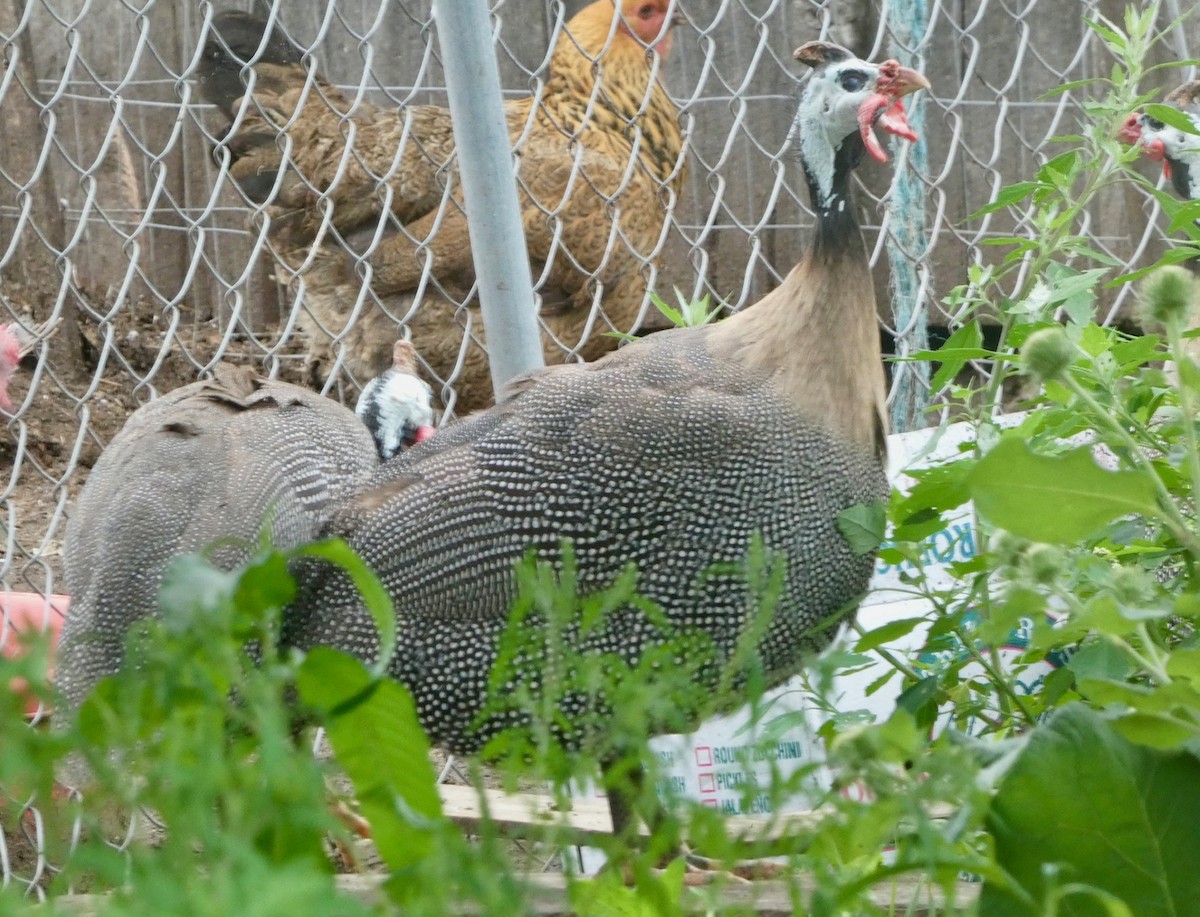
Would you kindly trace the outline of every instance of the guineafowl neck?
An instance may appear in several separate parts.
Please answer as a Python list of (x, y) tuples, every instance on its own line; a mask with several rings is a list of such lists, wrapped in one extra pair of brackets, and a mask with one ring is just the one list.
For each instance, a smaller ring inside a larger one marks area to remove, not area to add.
[(752, 373), (769, 376), (780, 397), (817, 425), (823, 426), (838, 438), (882, 456), (884, 445), (884, 418), (885, 387), (873, 284), (865, 244), (857, 223), (847, 180), (832, 186), (846, 195), (827, 197), (831, 207), (817, 207), (817, 228), (809, 249), (782, 284), (757, 303), (727, 321), (719, 330), (729, 341), (730, 352)]
[(1199, 196), (1200, 188), (1193, 187), (1193, 181), (1200, 176), (1193, 167), (1192, 157), (1186, 158), (1170, 159), (1170, 179), (1177, 194), (1186, 200), (1195, 200)]

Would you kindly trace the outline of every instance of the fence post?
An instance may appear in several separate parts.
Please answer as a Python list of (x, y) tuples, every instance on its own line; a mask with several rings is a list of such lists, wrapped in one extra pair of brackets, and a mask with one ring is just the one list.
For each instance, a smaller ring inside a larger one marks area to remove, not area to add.
[(511, 377), (544, 366), (534, 302), (530, 267), (518, 203), (513, 163), (486, 0), (437, 0), (434, 11), (442, 56), (473, 257), (477, 278), (493, 386), (498, 400)]
[[(927, 145), (922, 133), (924, 121), (924, 97), (923, 93), (905, 100), (910, 107), (907, 119), (919, 138), (907, 147), (898, 164), (891, 202), (890, 236), (886, 246), (890, 266), (895, 338), (895, 356), (901, 357), (929, 349), (928, 329), (928, 268), (915, 262), (929, 254), (929, 239), (926, 224), (924, 179), (927, 173)], [(890, 418), (892, 432), (903, 432), (925, 426), (924, 411), (929, 403), (930, 364), (926, 362), (898, 363), (893, 364)], [(887, 22), (893, 37), (890, 50), (902, 63), (918, 66), (924, 57), (929, 20), (926, 0), (897, 0), (888, 6)]]

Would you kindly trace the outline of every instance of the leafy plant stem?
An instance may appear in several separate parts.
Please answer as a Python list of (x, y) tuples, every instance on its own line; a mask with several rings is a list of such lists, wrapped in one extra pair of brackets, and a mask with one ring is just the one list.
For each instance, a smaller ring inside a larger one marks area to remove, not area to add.
[[(874, 651), (896, 670), (915, 683), (921, 680), (922, 676), (914, 669), (890, 651), (883, 645), (874, 647)], [(851, 627), (860, 637), (865, 636), (867, 632), (861, 626), (857, 620), (851, 622)]]
[(1179, 370), (1176, 375), (1180, 407), (1183, 415), (1183, 429), (1189, 461), (1192, 495), (1200, 494), (1200, 445), (1197, 441), (1195, 422), (1196, 418), (1196, 405), (1192, 386), (1183, 377), (1182, 368), (1189, 359), (1181, 335), (1180, 322), (1176, 319), (1166, 322), (1166, 329), (1170, 354)]
[[(1033, 258), (1027, 265), (1024, 282), (1012, 298), (1015, 303), (1028, 298), (1050, 264), (1060, 259), (1067, 240), (1081, 216), (1091, 204), (1097, 193), (1129, 170), (1120, 159), (1110, 156), (1097, 138), (1098, 134), (1110, 135), (1113, 125), (1105, 123), (1094, 126), (1088, 161), (1077, 167), (1078, 175), (1084, 178), (1083, 189), (1072, 199), (1066, 196), (1069, 185), (1064, 185), (1061, 192), (1068, 205), (1062, 215), (1052, 221), (1050, 231), (1041, 236)], [(1136, 41), (1137, 47), (1121, 62), (1129, 76), (1108, 101), (1115, 111), (1127, 111), (1133, 104), (1133, 89), (1141, 70), (1141, 59), (1134, 57), (1143, 42)], [(991, 414), (999, 408), (1005, 374), (994, 370), (985, 389), (982, 405)], [(1016, 315), (1008, 310), (1003, 317), (995, 349), (998, 354), (1006, 349), (1009, 335), (1016, 321)], [(1001, 270), (991, 282), (998, 283), (1007, 271)]]
[(1109, 411), (1102, 407), (1092, 394), (1067, 372), (1061, 379), (1063, 384), (1088, 407), (1097, 423), (1106, 427), (1127, 450), (1131, 460), (1145, 470), (1150, 476), (1159, 499), (1160, 518), (1193, 556), (1200, 558), (1200, 541), (1191, 530), (1187, 521), (1177, 507), (1168, 490), (1143, 449), (1122, 425), (1115, 420)]
[[(990, 659), (980, 652), (973, 637), (961, 628), (956, 628), (955, 632), (960, 642), (972, 659), (983, 667), (989, 679), (996, 686), (1003, 711), (1008, 712), (1007, 704), (1010, 703), (1017, 708), (1028, 723), (1032, 724), (1036, 722), (1036, 717), (1013, 690), (1008, 679), (1004, 677), (995, 658)], [(989, 652), (989, 657), (997, 651), (993, 647)]]

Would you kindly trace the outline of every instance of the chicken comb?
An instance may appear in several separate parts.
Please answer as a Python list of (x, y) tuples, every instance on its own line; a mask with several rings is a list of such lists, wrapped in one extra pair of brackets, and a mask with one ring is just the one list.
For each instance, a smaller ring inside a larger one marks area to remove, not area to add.
[(836, 62), (852, 59), (854, 55), (844, 47), (830, 42), (820, 41), (810, 41), (797, 48), (793, 55), (795, 60), (814, 68)]

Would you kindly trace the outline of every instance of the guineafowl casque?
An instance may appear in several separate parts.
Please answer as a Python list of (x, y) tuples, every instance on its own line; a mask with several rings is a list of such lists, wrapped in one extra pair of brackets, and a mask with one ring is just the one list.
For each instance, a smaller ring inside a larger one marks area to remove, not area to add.
[(362, 482), (379, 463), (374, 437), (386, 440), (429, 435), (430, 399), (413, 398), (414, 419), (397, 410), (379, 409), (367, 421), (398, 423), (398, 432), (369, 430), (349, 409), (298, 386), (262, 378), (245, 368), (218, 363), (213, 378), (181, 387), (137, 409), (98, 459), (70, 517), (64, 543), (64, 576), (72, 601), (58, 648), (56, 683), (67, 710), (76, 709), (94, 685), (120, 667), (127, 632), (136, 621), (155, 613), (162, 577), (173, 556), (206, 548), (219, 539), (235, 540), (217, 547), (210, 559), (222, 569), (232, 569), (253, 555), (261, 528), (268, 522), (273, 545), (285, 550), (314, 540), (334, 503)]
[[(766, 684), (780, 684), (833, 637), (828, 620), (853, 607), (867, 586), (874, 558), (852, 550), (837, 525), (842, 510), (885, 499), (885, 387), (871, 274), (850, 191), (850, 175), (865, 153), (885, 161), (874, 127), (912, 140), (900, 97), (929, 85), (922, 75), (891, 60), (872, 64), (831, 43), (809, 42), (795, 56), (813, 70), (801, 96), (793, 132), (817, 216), (815, 240), (782, 285), (759, 302), (718, 324), (666, 331), (631, 344), (591, 364), (554, 367), (517, 380), (506, 402), (461, 421), (381, 467), (333, 516), (325, 534), (344, 537), (375, 571), (395, 602), (401, 640), (389, 672), (409, 689), (429, 738), (455, 753), (474, 754), (509, 722), (483, 717), (490, 675), (515, 596), (514, 565), (529, 555), (561, 569), (564, 541), (572, 545), (580, 594), (606, 589), (630, 563), (638, 570), (637, 591), (659, 607), (671, 626), (709, 636), (718, 664), (728, 661), (751, 625), (754, 597), (745, 577), (710, 574), (716, 567), (744, 564), (755, 538), (785, 559), (786, 580), (773, 615), (753, 646)], [(301, 572), (299, 600), (284, 618), (284, 641), (298, 646), (333, 645), (370, 660), (378, 654), (377, 633), (347, 576), (316, 561)], [(644, 611), (623, 606), (572, 647), (580, 653), (615, 654), (632, 665), (663, 636)], [(631, 823), (628, 800), (606, 773), (615, 830)], [(588, 745), (598, 736), (585, 730), (562, 738), (569, 747)], [(588, 711), (563, 709), (571, 720)], [(590, 720), (603, 731), (603, 714)]]

